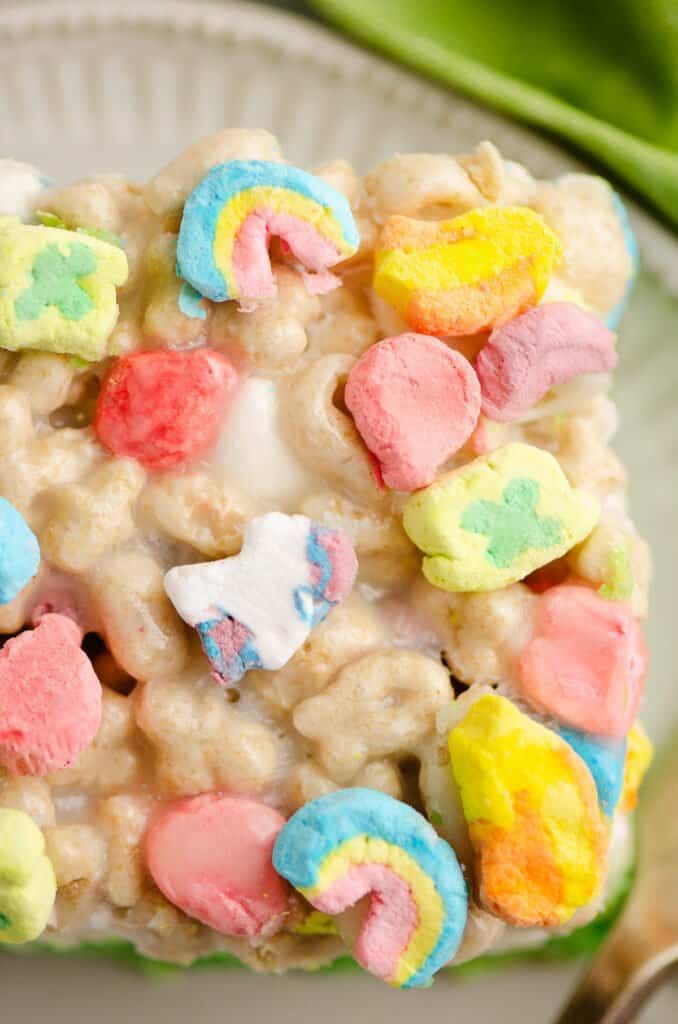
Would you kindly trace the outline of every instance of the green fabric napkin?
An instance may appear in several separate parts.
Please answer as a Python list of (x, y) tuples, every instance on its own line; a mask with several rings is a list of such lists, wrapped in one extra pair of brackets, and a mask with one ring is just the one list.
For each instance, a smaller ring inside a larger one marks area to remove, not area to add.
[(312, 7), (347, 31), (413, 67), (499, 109), (568, 140), (604, 165), (678, 226), (678, 0), (308, 0)]

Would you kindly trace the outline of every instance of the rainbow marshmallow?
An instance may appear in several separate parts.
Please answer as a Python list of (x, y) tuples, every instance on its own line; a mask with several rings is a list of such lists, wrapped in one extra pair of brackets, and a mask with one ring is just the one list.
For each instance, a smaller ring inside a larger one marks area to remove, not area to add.
[(599, 893), (605, 874), (609, 828), (599, 809), (598, 792), (586, 764), (559, 735), (523, 714), (507, 698), (487, 693), (473, 703), (461, 721), (450, 732), (448, 742), (452, 774), (457, 784), (476, 857), (476, 870), (481, 906), (517, 927), (554, 927), (566, 923), (578, 908), (589, 904)]
[(344, 196), (320, 179), (289, 165), (257, 160), (234, 160), (213, 167), (188, 197), (184, 209), (177, 246), (177, 272), (203, 296), (217, 302), (232, 300), (259, 300), (275, 295), (276, 287), (268, 254), (268, 244), (272, 236), (278, 236), (296, 259), (319, 277), (308, 282), (316, 290), (333, 287), (335, 281), (327, 272), (328, 268), (351, 256), (359, 246), (359, 234), (348, 202)]
[(355, 957), (364, 968), (397, 988), (428, 987), (436, 971), (452, 959), (461, 941), (467, 920), (468, 902), (465, 880), (454, 852), (421, 815), (406, 804), (376, 790), (353, 788), (328, 794), (303, 806), (282, 829), (274, 846), (273, 865), (317, 909), (329, 915), (340, 914), (370, 893), (374, 894), (354, 947)]

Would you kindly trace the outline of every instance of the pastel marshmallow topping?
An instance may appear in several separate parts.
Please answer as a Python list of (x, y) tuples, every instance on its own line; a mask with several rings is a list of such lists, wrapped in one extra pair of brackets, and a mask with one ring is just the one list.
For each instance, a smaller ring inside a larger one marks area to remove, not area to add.
[(169, 901), (189, 915), (222, 934), (233, 936), (250, 936), (271, 935), (281, 927), (288, 908), (288, 888), (272, 865), (273, 844), (286, 820), (271, 807), (240, 795), (223, 795), (210, 793), (172, 803), (152, 822), (145, 839), (146, 864), (153, 880)]
[(558, 726), (557, 732), (586, 764), (595, 782), (601, 811), (609, 818), (613, 816), (622, 794), (627, 744), (625, 740), (597, 736), (574, 729)]
[(585, 586), (563, 584), (551, 588), (539, 597), (533, 636), (518, 657), (516, 664), (517, 681), (521, 694), (535, 709), (577, 729), (601, 736), (623, 738), (635, 719), (642, 694), (648, 659), (647, 649), (641, 628), (625, 603), (607, 601)]
[(436, 971), (452, 959), (460, 943), (467, 922), (468, 899), (463, 875), (453, 850), (418, 812), (404, 803), (373, 789), (353, 788), (334, 792), (305, 804), (282, 829), (274, 847), (273, 865), (317, 910), (337, 916), (369, 895), (369, 906), (355, 943), (354, 956), (365, 969), (396, 987), (415, 988), (429, 985)]
[(436, 339), (425, 335), (408, 333), (379, 342), (364, 353), (351, 370), (345, 389), (345, 402), (367, 447), (376, 458), (381, 476), (386, 485), (398, 491), (411, 491), (425, 486), (435, 479), (437, 467), (458, 450), (469, 438), (476, 424), (480, 409), (480, 389), (474, 370), (465, 358)]
[(306, 517), (273, 512), (250, 520), (245, 530), (242, 550), (238, 555), (218, 561), (174, 567), (165, 575), (165, 589), (180, 616), (197, 629), (216, 680), (226, 685), (236, 682), (251, 668), (278, 669), (284, 665), (307, 639), (311, 631), (351, 590), (357, 571), (357, 560), (351, 543), (341, 531), (319, 526)]
[(479, 353), (475, 366), (482, 391), (482, 411), (486, 417), (504, 422), (518, 420), (553, 388), (563, 384), (582, 374), (596, 374), (610, 371), (616, 364), (615, 335), (594, 315), (568, 302), (552, 302), (531, 309), (505, 324), (493, 330), (487, 343)]
[(607, 831), (598, 807), (596, 788), (587, 767), (564, 740), (517, 709), (508, 699), (489, 693), (479, 698), (449, 735), (450, 768), (460, 790), (462, 805), (475, 853), (478, 894), (483, 907), (517, 927), (554, 927), (566, 922), (578, 908), (590, 903), (598, 894), (605, 876)]
[(234, 160), (214, 166), (188, 197), (184, 209), (177, 246), (178, 273), (202, 295), (214, 301), (238, 300), (242, 303), (274, 296), (277, 290), (267, 251), (271, 237), (278, 236), (287, 250), (309, 271), (319, 276), (310, 290), (322, 292), (336, 283), (326, 276), (329, 268), (351, 256), (358, 248), (359, 234), (348, 202), (342, 194), (320, 179), (290, 165), (260, 160)]
[(45, 844), (42, 832), (27, 814), (21, 811), (2, 807), (0, 811), (0, 944), (21, 944), (35, 940), (42, 934), (48, 922), (56, 897), (56, 881), (53, 868), (45, 853)]
[(216, 444), (222, 424), (232, 402), (238, 379), (238, 372), (227, 358), (213, 349), (202, 348), (189, 351), (155, 350), (135, 353), (117, 360), (102, 386), (97, 403), (94, 429), (101, 443), (116, 456), (134, 458), (150, 470), (176, 469), (192, 461)]
[(521, 443), (513, 443), (497, 449), (441, 477), (427, 488), (409, 498), (404, 508), (403, 523), (408, 536), (425, 554), (422, 567), (425, 577), (434, 585), (450, 591), (478, 591), (498, 589), (522, 579), (534, 570), (563, 555), (588, 535), (598, 519), (599, 506), (593, 497), (572, 489), (556, 459), (544, 450)]
[(9, 158), (2, 158), (0, 162), (0, 217), (12, 216), (24, 221), (32, 220), (35, 203), (42, 192), (50, 185), (35, 167)]
[(653, 745), (641, 723), (637, 721), (630, 730), (627, 737), (623, 784), (620, 805), (620, 809), (626, 813), (631, 813), (636, 806), (640, 787), (644, 777), (653, 757)]
[(34, 534), (19, 511), (4, 498), (0, 498), (0, 606), (13, 600), (37, 572), (41, 561), (39, 544)]
[(441, 336), (473, 334), (503, 323), (537, 303), (546, 289), (553, 269), (561, 257), (559, 240), (537, 213), (525, 207), (478, 207), (448, 221), (419, 221), (400, 216), (391, 217), (383, 228), (376, 253), (373, 286), (376, 293), (392, 305), (412, 328), (423, 333)]
[(303, 464), (284, 437), (278, 387), (275, 381), (260, 377), (251, 376), (242, 381), (235, 393), (226, 424), (222, 430), (214, 455), (214, 463), (229, 482), (245, 489), (255, 497), (278, 505), (285, 509), (298, 503), (300, 499), (317, 489), (317, 478)]
[(116, 288), (124, 284), (128, 275), (127, 258), (121, 248), (85, 234), (51, 227), (24, 225), (14, 218), (0, 218), (0, 347), (12, 351), (31, 349), (74, 355), (88, 361), (98, 361), (106, 355), (106, 344), (118, 317)]
[(40, 619), (35, 629), (27, 630), (7, 641), (0, 651), (0, 765), (13, 775), (43, 776), (70, 766), (92, 742), (99, 728), (102, 711), (102, 693), (101, 686), (89, 659), (80, 647), (81, 629), (70, 619), (60, 614), (48, 614)]

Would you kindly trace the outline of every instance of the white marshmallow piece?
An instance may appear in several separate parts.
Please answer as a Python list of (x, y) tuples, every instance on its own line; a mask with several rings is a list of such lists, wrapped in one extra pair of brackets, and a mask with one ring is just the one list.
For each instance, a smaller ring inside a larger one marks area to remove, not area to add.
[(215, 453), (215, 462), (231, 482), (245, 488), (255, 497), (284, 509), (294, 506), (317, 485), (314, 477), (296, 456), (281, 434), (278, 425), (279, 416), (277, 391), (275, 382), (264, 378), (252, 376), (243, 381), (239, 388)]
[(312, 587), (312, 567), (307, 556), (307, 545), (313, 521), (304, 516), (272, 512), (251, 520), (245, 530), (243, 547), (239, 555), (212, 562), (174, 567), (165, 575), (165, 589), (178, 614), (192, 626), (219, 617), (225, 613), (246, 626), (253, 636), (253, 642), (265, 669), (276, 669), (285, 665), (310, 634), (310, 626), (300, 615), (295, 602), (295, 591), (300, 587)]
[(15, 216), (28, 223), (34, 219), (34, 207), (39, 195), (48, 188), (50, 184), (34, 166), (8, 158), (1, 158), (0, 163), (0, 216)]

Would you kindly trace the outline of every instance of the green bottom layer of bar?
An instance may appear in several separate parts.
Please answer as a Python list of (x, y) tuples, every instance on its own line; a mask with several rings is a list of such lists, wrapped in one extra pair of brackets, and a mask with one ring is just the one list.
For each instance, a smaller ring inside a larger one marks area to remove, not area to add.
[[(447, 973), (459, 977), (469, 977), (494, 968), (535, 961), (550, 962), (589, 956), (595, 952), (608, 933), (623, 907), (632, 885), (634, 870), (629, 869), (615, 894), (601, 913), (591, 922), (567, 935), (554, 937), (538, 947), (485, 955), (463, 964), (446, 969)], [(144, 956), (138, 952), (131, 942), (121, 939), (111, 939), (99, 942), (86, 942), (76, 946), (66, 947), (45, 942), (38, 942), (20, 947), (8, 947), (6, 951), (22, 954), (52, 954), (85, 958), (102, 958), (131, 966), (152, 975), (164, 974), (188, 969), (197, 970), (216, 968), (247, 968), (237, 957), (228, 953), (216, 953), (197, 959), (189, 968)], [(351, 956), (342, 956), (329, 965), (317, 969), (317, 973), (336, 973), (356, 970), (358, 966)]]

